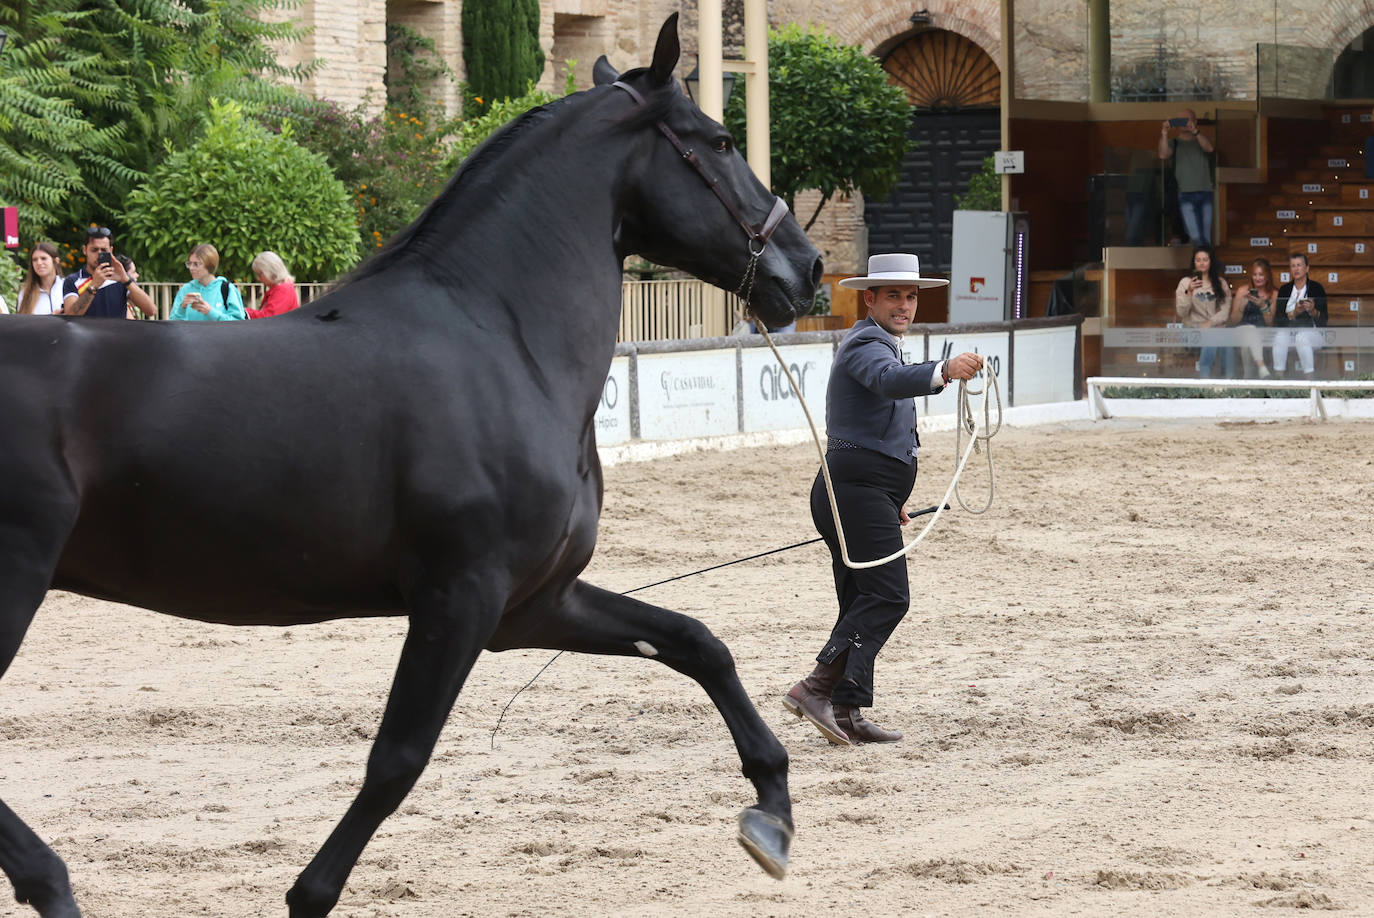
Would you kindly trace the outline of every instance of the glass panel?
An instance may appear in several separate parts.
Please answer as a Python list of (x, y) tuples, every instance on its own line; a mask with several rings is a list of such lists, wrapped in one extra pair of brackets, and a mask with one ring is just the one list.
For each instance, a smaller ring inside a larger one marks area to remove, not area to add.
[[(1172, 271), (1117, 271), (1118, 295), (1114, 319), (1116, 326), (1103, 329), (1100, 375), (1147, 378), (1197, 379), (1202, 387), (1206, 379), (1267, 380), (1374, 380), (1374, 296), (1338, 293), (1342, 287), (1364, 288), (1366, 281), (1350, 269), (1328, 270), (1313, 266), (1311, 278), (1325, 285), (1328, 322), (1323, 326), (1313, 327), (1291, 321), (1287, 327), (1242, 324), (1243, 309), (1233, 305), (1223, 323), (1213, 327), (1188, 326), (1179, 320), (1175, 297), (1159, 295), (1158, 290), (1174, 287), (1181, 279)], [(1308, 397), (1309, 390), (1256, 390), (1243, 393), (1260, 397)], [(1229, 389), (1207, 394), (1236, 397), (1236, 390)], [(1279, 301), (1275, 308), (1288, 316), (1287, 301)], [(1244, 282), (1244, 275), (1228, 277), (1235, 287)], [(1297, 305), (1291, 316), (1301, 316), (1303, 309)], [(1171, 390), (1171, 394), (1182, 395), (1189, 390)]]

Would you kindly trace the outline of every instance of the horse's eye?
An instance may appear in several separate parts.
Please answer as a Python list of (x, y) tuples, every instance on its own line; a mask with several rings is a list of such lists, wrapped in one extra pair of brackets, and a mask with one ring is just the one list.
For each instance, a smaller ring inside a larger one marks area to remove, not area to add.
[(714, 140), (712, 146), (716, 153), (727, 153), (731, 150), (732, 144), (730, 137), (721, 136)]

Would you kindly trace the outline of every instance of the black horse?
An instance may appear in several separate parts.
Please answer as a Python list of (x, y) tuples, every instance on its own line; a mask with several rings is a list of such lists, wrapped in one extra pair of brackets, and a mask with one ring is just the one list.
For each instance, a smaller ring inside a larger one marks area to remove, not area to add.
[[(740, 841), (770, 874), (784, 874), (792, 831), (786, 752), (749, 702), (726, 646), (693, 619), (579, 581), (593, 551), (603, 491), (592, 422), (617, 333), (622, 258), (634, 252), (732, 289), (744, 282), (755, 314), (770, 325), (784, 324), (812, 296), (821, 268), (817, 250), (748, 169), (724, 129), (693, 107), (672, 75), (680, 53), (674, 15), (659, 34), (651, 66), (619, 75), (599, 61), (595, 88), (531, 111), (475, 152), (421, 217), (337, 290), (311, 306), (272, 320), (229, 324), (108, 322), (17, 317), (0, 324), (0, 427), (5, 470), (0, 492), (0, 674), (7, 668), (47, 590), (58, 588), (215, 623), (293, 625), (344, 617), (409, 615), (408, 632), (360, 793), (286, 896), (292, 918), (327, 915), (368, 840), (418, 780), (470, 667), (483, 649), (540, 648), (653, 657), (699, 682), (720, 711), (759, 799), (740, 816)], [(22, 901), (47, 918), (78, 916), (63, 860), (0, 802), (0, 864)]]

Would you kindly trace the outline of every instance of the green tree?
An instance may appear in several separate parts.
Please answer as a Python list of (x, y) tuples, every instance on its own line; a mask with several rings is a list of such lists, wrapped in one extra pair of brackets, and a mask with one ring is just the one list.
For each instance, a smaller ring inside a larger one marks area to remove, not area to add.
[(545, 58), (539, 44), (539, 0), (468, 0), (462, 6), (462, 32), (469, 98), (482, 111), (493, 101), (518, 96), (530, 81), (538, 79), (543, 70)]
[(257, 253), (267, 248), (278, 252), (300, 281), (329, 280), (358, 262), (356, 232), (348, 193), (323, 158), (294, 143), (289, 126), (278, 136), (245, 117), (240, 103), (211, 101), (202, 136), (187, 149), (168, 156), (128, 198), (128, 210), (122, 215), (132, 240), (136, 242), (135, 258), (149, 277), (168, 278), (184, 276), (183, 261), (194, 244), (210, 241), (221, 253), (220, 273), (238, 280), (251, 280), (250, 263)]
[(994, 157), (990, 156), (984, 158), (979, 171), (971, 176), (966, 191), (956, 199), (956, 208), (961, 210), (998, 211), (1002, 210), (1001, 179), (995, 172)]
[(114, 80), (114, 68), (101, 57), (75, 49), (64, 37), (84, 27), (90, 14), (50, 8), (40, 11), (25, 4), (0, 4), (0, 25), (10, 36), (0, 59), (0, 203), (18, 206), (21, 238), (33, 238), (72, 218), (73, 208), (93, 205), (92, 186), (129, 181), (139, 174), (120, 162), (128, 146), (123, 125), (96, 126), (86, 110), (114, 103), (121, 93)]
[[(818, 28), (806, 29), (790, 24), (769, 33), (770, 121), (770, 165), (772, 190), (792, 206), (798, 191), (817, 188), (823, 196), (804, 227), (809, 230), (832, 195), (859, 192), (884, 198), (899, 176), (901, 163), (912, 145), (907, 136), (911, 121), (911, 108), (903, 89), (890, 83), (879, 62), (855, 46), (845, 45)], [(745, 114), (744, 93), (733, 93), (725, 114), (726, 125), (744, 149)]]
[(430, 100), (439, 86), (455, 79), (454, 72), (437, 52), (434, 40), (409, 27), (389, 22), (386, 28), (387, 62), (385, 80), (388, 107), (408, 112), (423, 112), (433, 107)]
[[(27, 101), (28, 120), (0, 117), (0, 144), (53, 163), (47, 188), (29, 186), (25, 199), (30, 222), (26, 235), (76, 233), (90, 221), (117, 225), (114, 216), (125, 209), (125, 197), (170, 150), (182, 147), (196, 129), (212, 98), (235, 99), (251, 110), (277, 106), (303, 107), (310, 104), (298, 93), (268, 77), (304, 77), (311, 68), (281, 66), (274, 44), (295, 40), (303, 33), (296, 24), (270, 21), (269, 11), (291, 5), (291, 0), (8, 0), (0, 6), (0, 24), (11, 36), (0, 62), (0, 83), (10, 84), (14, 67), (27, 66), (21, 85), (46, 106), (41, 115), (36, 101)], [(35, 119), (55, 117), (51, 128), (68, 148), (41, 144)], [(37, 58), (46, 54), (52, 64), (44, 69)], [(11, 64), (12, 50), (25, 52)]]

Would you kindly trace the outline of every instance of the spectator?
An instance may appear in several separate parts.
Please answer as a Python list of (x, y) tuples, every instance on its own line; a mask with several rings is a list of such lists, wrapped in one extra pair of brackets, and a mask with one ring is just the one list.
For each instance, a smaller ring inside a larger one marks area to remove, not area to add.
[[(139, 277), (135, 263), (126, 255), (121, 253), (114, 256), (117, 261), (123, 266), (127, 275), (132, 281), (137, 282)], [(135, 320), (140, 317), (131, 305), (126, 312), (126, 318)]]
[[(1179, 281), (1176, 290), (1176, 315), (1185, 326), (1198, 329), (1213, 328), (1225, 325), (1230, 311), (1230, 288), (1221, 273), (1220, 265), (1209, 245), (1196, 245), (1193, 252), (1193, 272)], [(1196, 368), (1202, 378), (1209, 378), (1219, 348), (1215, 345), (1204, 345)], [(1224, 375), (1228, 378), (1234, 374), (1235, 355), (1232, 347), (1220, 348), (1223, 353)]]
[(76, 316), (125, 319), (131, 303), (147, 317), (156, 318), (156, 309), (151, 298), (138, 284), (136, 279), (129, 277), (122, 263), (113, 257), (113, 238), (111, 230), (105, 227), (90, 227), (87, 231), (83, 251), (86, 261), (82, 268), (65, 278), (63, 284), (63, 315)]
[(265, 292), (261, 309), (246, 309), (248, 317), (252, 319), (266, 318), (296, 309), (300, 305), (294, 282), (294, 277), (290, 275), (282, 259), (275, 252), (265, 251), (258, 254), (252, 262), (252, 269), (259, 283), (264, 286)]
[(218, 250), (212, 245), (205, 243), (192, 248), (185, 265), (193, 278), (178, 289), (169, 318), (174, 320), (213, 321), (226, 321), (247, 319), (240, 293), (228, 279), (216, 275), (219, 261)]
[(1271, 375), (1263, 359), (1263, 347), (1258, 330), (1273, 323), (1277, 292), (1273, 286), (1272, 272), (1267, 259), (1257, 258), (1249, 266), (1249, 283), (1241, 285), (1235, 292), (1230, 312), (1230, 323), (1238, 328), (1243, 348), (1247, 350), (1252, 358), (1259, 376), (1264, 379)]
[(1290, 255), (1289, 263), (1291, 280), (1278, 289), (1277, 301), (1284, 306), (1275, 310), (1274, 323), (1278, 328), (1273, 347), (1273, 371), (1281, 377), (1286, 371), (1289, 346), (1296, 346), (1299, 363), (1305, 378), (1315, 377), (1315, 351), (1322, 346), (1322, 334), (1315, 329), (1328, 325), (1327, 299), (1323, 286), (1318, 282), (1309, 278), (1309, 262), (1306, 254), (1299, 252)]
[[(1173, 160), (1173, 170), (1178, 188), (1178, 201), (1188, 235), (1194, 244), (1209, 244), (1213, 213), (1213, 190), (1210, 155), (1215, 151), (1211, 140), (1199, 132), (1195, 112), (1186, 108), (1177, 117), (1164, 121), (1158, 143), (1158, 153), (1161, 160)], [(1179, 137), (1170, 139), (1169, 135), (1172, 127), (1179, 127)]]
[(49, 242), (37, 242), (31, 254), (30, 267), (19, 289), (18, 296), (17, 312), (21, 314), (48, 315), (61, 314), (63, 301), (63, 279), (59, 272), (59, 255), (57, 247)]

